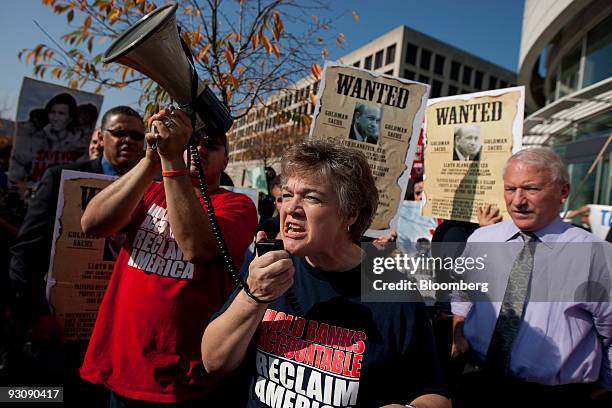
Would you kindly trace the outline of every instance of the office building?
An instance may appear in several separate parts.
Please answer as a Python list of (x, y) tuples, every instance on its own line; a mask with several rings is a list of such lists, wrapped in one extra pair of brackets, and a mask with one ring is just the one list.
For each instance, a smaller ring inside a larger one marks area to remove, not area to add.
[(612, 132), (612, 2), (604, 0), (526, 0), (524, 12), (519, 63), (519, 83), (526, 86), (526, 112), (532, 112), (526, 116), (524, 127), (524, 145), (548, 145), (560, 154), (569, 168), (572, 188), (576, 196), (569, 205), (574, 209), (589, 203), (609, 205), (612, 201), (612, 143), (603, 153), (603, 159), (578, 189)]
[[(341, 58), (337, 62), (429, 84), (431, 88), (430, 94), (431, 98), (514, 86), (518, 81), (515, 73), (429, 36), (401, 25)], [(289, 117), (299, 118), (313, 113), (314, 109), (313, 101), (320, 83), (311, 75), (297, 82), (282, 92), (272, 96), (267, 101), (267, 106), (257, 106), (245, 117), (236, 122), (229, 138), (232, 146), (228, 171), (237, 184), (242, 185), (244, 170), (258, 163), (260, 165), (264, 160), (268, 165), (274, 163), (287, 145), (294, 143), (307, 135), (310, 121), (297, 122)]]

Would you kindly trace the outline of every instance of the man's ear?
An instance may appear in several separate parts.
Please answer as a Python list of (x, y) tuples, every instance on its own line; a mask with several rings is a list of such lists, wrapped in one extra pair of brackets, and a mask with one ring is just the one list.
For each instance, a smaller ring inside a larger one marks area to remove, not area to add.
[(566, 201), (569, 196), (570, 190), (570, 185), (571, 184), (567, 183), (563, 185), (561, 189), (561, 204), (562, 204)]

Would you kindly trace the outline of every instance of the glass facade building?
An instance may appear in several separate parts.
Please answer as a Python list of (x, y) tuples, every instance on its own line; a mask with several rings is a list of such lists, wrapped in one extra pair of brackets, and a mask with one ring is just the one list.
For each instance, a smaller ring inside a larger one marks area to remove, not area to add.
[[(586, 204), (612, 204), (612, 142), (605, 148), (606, 143), (612, 134), (612, 5), (611, 1), (539, 0), (526, 0), (520, 61), (519, 83), (526, 86), (527, 101), (524, 139), (527, 145), (548, 145), (561, 155), (569, 168), (572, 188), (569, 205), (574, 209)], [(602, 158), (597, 165), (593, 165), (598, 156)]]

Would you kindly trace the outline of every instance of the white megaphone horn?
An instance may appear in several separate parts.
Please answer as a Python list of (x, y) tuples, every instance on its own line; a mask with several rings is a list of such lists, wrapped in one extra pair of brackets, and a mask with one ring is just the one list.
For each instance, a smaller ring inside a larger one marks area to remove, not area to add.
[(196, 113), (194, 128), (203, 127), (209, 137), (225, 133), (231, 128), (233, 121), (229, 108), (216, 97), (210, 88), (199, 81), (189, 49), (181, 40), (177, 26), (175, 14), (178, 5), (171, 3), (158, 8), (145, 16), (116, 39), (106, 51), (103, 59), (104, 63), (116, 62), (134, 69), (149, 77), (163, 88), (179, 105), (181, 109), (191, 114)]

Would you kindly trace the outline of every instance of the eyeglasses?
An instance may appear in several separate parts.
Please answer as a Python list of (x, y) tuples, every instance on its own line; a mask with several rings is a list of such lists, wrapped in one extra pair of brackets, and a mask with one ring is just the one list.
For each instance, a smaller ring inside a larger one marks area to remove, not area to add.
[(120, 138), (125, 138), (129, 137), (130, 138), (134, 141), (140, 141), (144, 140), (145, 136), (144, 133), (143, 133), (136, 131), (131, 131), (120, 129), (102, 129), (105, 131), (109, 132), (113, 137)]

